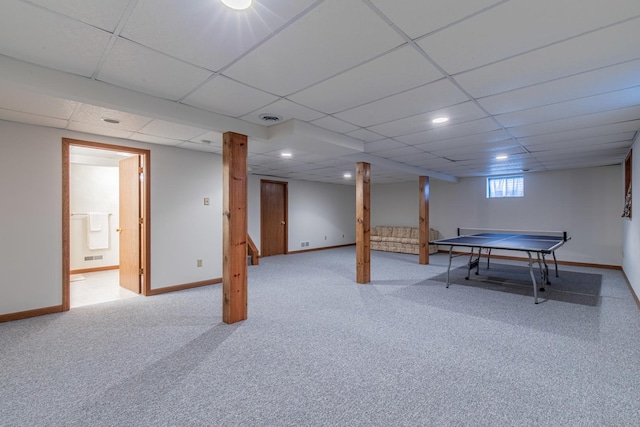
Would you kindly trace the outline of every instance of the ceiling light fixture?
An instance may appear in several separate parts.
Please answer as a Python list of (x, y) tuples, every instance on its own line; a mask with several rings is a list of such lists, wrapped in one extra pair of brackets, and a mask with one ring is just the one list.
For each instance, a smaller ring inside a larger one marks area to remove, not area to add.
[(120, 122), (119, 120), (110, 118), (102, 118), (101, 120), (106, 123), (113, 124), (119, 124)]
[(437, 117), (432, 120), (432, 123), (437, 124), (445, 123), (445, 122), (449, 121), (449, 118), (447, 117)]
[(499, 155), (494, 158), (497, 160), (504, 160), (508, 159), (508, 156), (506, 155)]
[(282, 154), (281, 152), (281, 157), (286, 158), (290, 158), (292, 157), (292, 153), (288, 152), (283, 152)]
[(343, 177), (346, 179), (348, 179), (352, 177), (352, 174), (348, 172), (344, 173)]
[(235, 10), (242, 10), (246, 9), (250, 7), (252, 3), (252, 0), (222, 0), (222, 4), (223, 3), (227, 6)]

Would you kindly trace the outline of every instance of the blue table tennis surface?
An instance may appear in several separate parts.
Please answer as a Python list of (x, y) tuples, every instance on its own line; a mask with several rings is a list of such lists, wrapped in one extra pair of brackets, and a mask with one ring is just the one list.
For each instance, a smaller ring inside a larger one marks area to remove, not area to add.
[(436, 240), (430, 243), (434, 244), (470, 247), (477, 247), (497, 249), (544, 252), (551, 252), (563, 245), (564, 241), (562, 236), (517, 234), (495, 233), (486, 232), (469, 235), (465, 235), (449, 238)]

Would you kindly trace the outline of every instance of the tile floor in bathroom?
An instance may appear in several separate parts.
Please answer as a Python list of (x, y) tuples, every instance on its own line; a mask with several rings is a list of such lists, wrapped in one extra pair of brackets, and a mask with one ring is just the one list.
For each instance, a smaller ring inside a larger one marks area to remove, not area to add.
[(104, 271), (76, 274), (71, 274), (70, 293), (70, 303), (72, 308), (112, 301), (128, 298), (141, 296), (119, 286), (119, 270), (109, 270)]

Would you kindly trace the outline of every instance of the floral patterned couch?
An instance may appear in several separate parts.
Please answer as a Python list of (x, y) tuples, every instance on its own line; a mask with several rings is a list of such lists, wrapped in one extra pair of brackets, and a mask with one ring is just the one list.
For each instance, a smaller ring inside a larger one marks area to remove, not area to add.
[[(389, 226), (374, 226), (370, 232), (370, 246), (372, 250), (377, 250), (415, 254), (419, 254), (419, 231), (417, 227)], [(438, 233), (435, 229), (430, 229), (429, 234), (429, 241), (438, 239)], [(439, 250), (436, 245), (429, 245), (429, 253), (435, 253)]]

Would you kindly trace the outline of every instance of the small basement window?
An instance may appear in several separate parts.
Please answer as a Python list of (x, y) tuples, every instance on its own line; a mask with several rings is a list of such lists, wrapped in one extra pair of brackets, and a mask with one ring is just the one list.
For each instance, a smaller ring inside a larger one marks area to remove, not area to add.
[(487, 178), (487, 198), (521, 197), (524, 197), (524, 175), (515, 175), (513, 176), (491, 177)]

